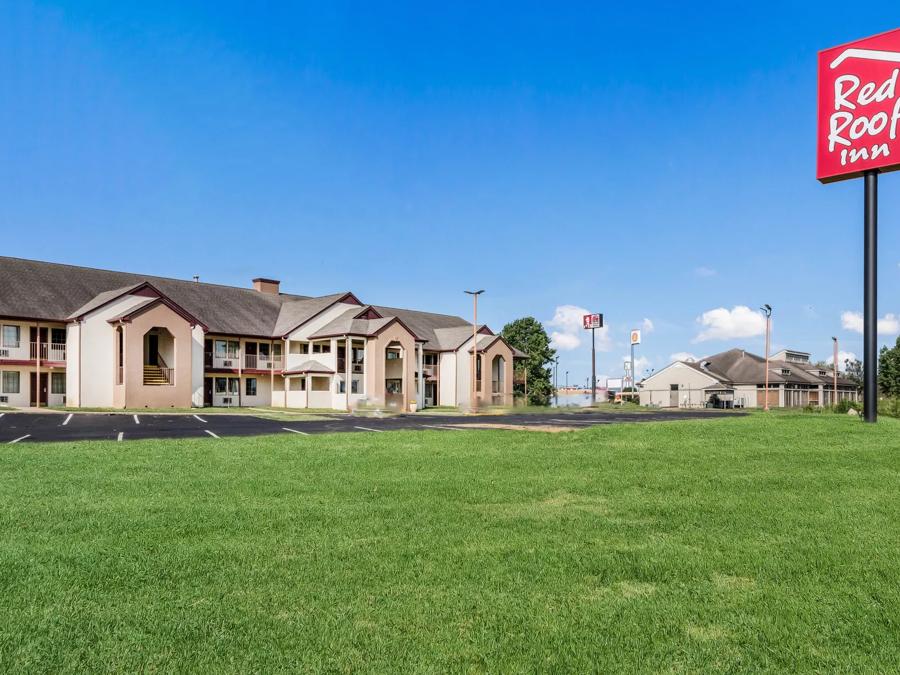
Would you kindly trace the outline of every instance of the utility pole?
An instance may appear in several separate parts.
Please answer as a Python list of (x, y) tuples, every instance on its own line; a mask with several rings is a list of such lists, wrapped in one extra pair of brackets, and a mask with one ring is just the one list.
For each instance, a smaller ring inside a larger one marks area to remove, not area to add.
[(770, 340), (770, 334), (772, 307), (768, 304), (764, 304), (761, 310), (764, 314), (766, 318), (765, 358), (765, 384), (764, 407), (765, 412), (769, 410), (769, 362)]
[(466, 290), (465, 293), (473, 296), (474, 307), (473, 308), (473, 353), (471, 371), (471, 375), (472, 383), (471, 387), (472, 391), (472, 400), (470, 406), (471, 412), (477, 413), (478, 409), (477, 384), (476, 380), (477, 374), (477, 362), (478, 358), (477, 339), (478, 330), (477, 321), (477, 312), (478, 296), (484, 292), (484, 289), (476, 291), (470, 291)]
[(832, 405), (837, 405), (838, 389), (838, 353), (839, 355), (838, 341), (838, 337), (832, 337), (834, 350), (833, 361), (834, 370), (833, 375), (833, 398)]

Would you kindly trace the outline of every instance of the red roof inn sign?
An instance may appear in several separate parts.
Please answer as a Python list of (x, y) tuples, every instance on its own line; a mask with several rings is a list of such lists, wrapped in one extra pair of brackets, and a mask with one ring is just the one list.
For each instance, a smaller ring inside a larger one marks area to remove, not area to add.
[(900, 168), (900, 81), (900, 29), (819, 52), (818, 69), (818, 149), (817, 178), (824, 183), (861, 176), (865, 170), (877, 169), (882, 171)]
[(877, 212), (878, 174), (900, 168), (900, 89), (900, 29), (820, 51), (818, 63), (817, 178), (824, 183), (859, 177), (864, 177), (864, 414), (866, 422), (876, 422), (877, 415)]

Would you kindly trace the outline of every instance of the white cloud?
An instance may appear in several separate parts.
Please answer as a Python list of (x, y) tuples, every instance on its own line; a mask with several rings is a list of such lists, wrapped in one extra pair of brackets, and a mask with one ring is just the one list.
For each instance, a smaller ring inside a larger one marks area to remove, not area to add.
[[(572, 351), (584, 344), (590, 345), (590, 333), (583, 328), (583, 315), (592, 313), (582, 307), (571, 305), (556, 306), (553, 319), (545, 324), (550, 327), (551, 346), (562, 351)], [(609, 329), (608, 324), (596, 330), (596, 347), (598, 351), (605, 352), (610, 350), (612, 346), (611, 340), (608, 333)]]
[(717, 275), (717, 270), (705, 266), (701, 266), (694, 269), (695, 275), (699, 277), (706, 278), (712, 277)]
[[(842, 351), (839, 350), (838, 355), (838, 368), (839, 372), (845, 372), (845, 362), (848, 360), (857, 360), (856, 354), (852, 352)], [(827, 364), (833, 364), (834, 359), (833, 355), (827, 358), (825, 362)]]
[[(887, 335), (892, 335), (900, 333), (900, 317), (892, 313), (888, 313), (877, 321), (877, 330), (878, 334)], [(859, 333), (864, 333), (864, 319), (862, 314), (858, 312), (845, 311), (841, 315), (841, 322), (844, 329)]]
[(644, 318), (642, 324), (642, 329), (644, 334), (648, 334), (654, 331), (655, 327), (651, 319), (647, 318)]
[(677, 352), (670, 355), (670, 361), (682, 361), (695, 362), (698, 360), (697, 356), (691, 353), (682, 351), (683, 352)]
[(717, 308), (703, 313), (697, 320), (704, 329), (695, 337), (694, 342), (701, 342), (709, 340), (722, 340), (757, 336), (765, 333), (766, 322), (764, 317), (758, 312), (752, 310), (748, 307), (739, 305), (729, 310), (723, 307)]

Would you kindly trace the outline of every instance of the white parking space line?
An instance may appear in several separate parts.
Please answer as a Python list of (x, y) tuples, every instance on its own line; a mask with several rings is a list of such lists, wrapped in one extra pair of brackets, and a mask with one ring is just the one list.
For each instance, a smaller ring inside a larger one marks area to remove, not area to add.
[(300, 431), (298, 430), (285, 427), (282, 427), (283, 430), (297, 434), (306, 435), (310, 435), (306, 432)]
[(359, 426), (355, 426), (354, 428), (357, 429), (371, 432), (375, 432), (380, 433), (384, 431), (382, 430), (376, 429)]
[(13, 444), (23, 440), (29, 437), (30, 437), (30, 433), (10, 441), (9, 442), (8, 444)]
[(206, 423), (206, 420), (202, 418), (198, 415), (194, 414), (193, 417), (197, 419), (199, 421), (203, 423)]
[(117, 441), (119, 442), (123, 442), (124, 432), (119, 432), (117, 437)]
[(214, 438), (221, 438), (213, 432), (207, 429), (203, 431)]
[(140, 424), (140, 421), (137, 414), (133, 415), (133, 416), (135, 424)]
[(0, 418), (2, 418), (5, 414), (6, 413), (0, 413)]
[(73, 415), (71, 412), (65, 419), (62, 424), (64, 426), (68, 424), (71, 419), (72, 419)]
[(464, 431), (464, 429), (459, 428), (450, 426), (430, 425), (422, 424), (421, 427), (440, 430), (445, 430)]
[(549, 421), (566, 424), (571, 424), (592, 425), (598, 423), (597, 421), (585, 420), (568, 420), (556, 419), (552, 419)]

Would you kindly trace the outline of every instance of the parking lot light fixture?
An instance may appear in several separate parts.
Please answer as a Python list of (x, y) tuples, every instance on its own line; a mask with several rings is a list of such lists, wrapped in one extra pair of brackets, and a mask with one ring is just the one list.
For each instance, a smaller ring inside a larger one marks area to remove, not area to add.
[(764, 410), (769, 411), (769, 362), (770, 340), (770, 332), (772, 308), (769, 304), (765, 304), (760, 308), (766, 318), (765, 356), (765, 379)]
[(473, 310), (473, 352), (471, 372), (472, 384), (472, 400), (470, 406), (471, 412), (477, 413), (478, 409), (477, 384), (476, 380), (478, 352), (477, 349), (477, 335), (478, 331), (477, 320), (477, 314), (478, 296), (484, 292), (484, 289), (474, 291), (466, 290), (465, 293), (473, 296), (474, 307)]

